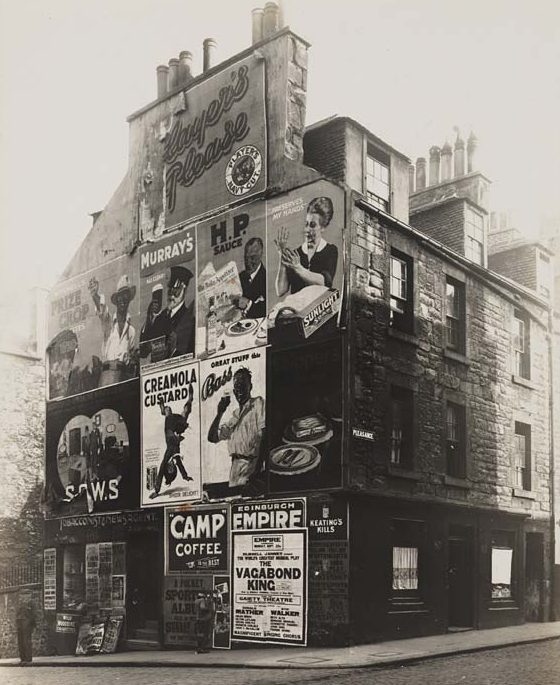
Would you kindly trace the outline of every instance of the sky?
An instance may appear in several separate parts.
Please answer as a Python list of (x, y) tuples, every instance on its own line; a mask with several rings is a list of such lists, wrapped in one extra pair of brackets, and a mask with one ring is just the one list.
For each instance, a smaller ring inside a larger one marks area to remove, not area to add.
[[(465, 139), (472, 129), (479, 139), (479, 167), (493, 182), (493, 209), (510, 212), (518, 229), (535, 236), (542, 216), (560, 216), (560, 4), (555, 0), (324, 0), (284, 0), (285, 23), (311, 43), (309, 66), (307, 124), (337, 113), (353, 117), (412, 160), (428, 154), (429, 147), (453, 140), (456, 126)], [(188, 48), (194, 53), (194, 74), (201, 72), (202, 40), (211, 36), (217, 40), (217, 62), (251, 45), (251, 9), (260, 5), (254, 0), (0, 0), (0, 285), (4, 295), (35, 283), (50, 286), (64, 267), (91, 226), (90, 213), (103, 209), (127, 170), (128, 115), (156, 98), (156, 67)]]

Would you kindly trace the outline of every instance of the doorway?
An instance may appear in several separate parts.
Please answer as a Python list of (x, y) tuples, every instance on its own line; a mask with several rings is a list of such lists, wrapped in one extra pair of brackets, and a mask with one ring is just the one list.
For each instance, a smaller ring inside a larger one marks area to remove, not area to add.
[(473, 627), (473, 607), (474, 603), (473, 580), (473, 540), (472, 529), (467, 527), (451, 526), (448, 542), (448, 560), (447, 575), (448, 597), (448, 629), (465, 629)]
[(157, 533), (144, 533), (140, 535), (130, 535), (127, 547), (127, 642), (136, 649), (150, 649), (160, 645), (161, 582), (161, 558), (159, 541)]
[(529, 622), (544, 621), (543, 593), (544, 555), (544, 537), (542, 533), (527, 533), (525, 541), (525, 620)]

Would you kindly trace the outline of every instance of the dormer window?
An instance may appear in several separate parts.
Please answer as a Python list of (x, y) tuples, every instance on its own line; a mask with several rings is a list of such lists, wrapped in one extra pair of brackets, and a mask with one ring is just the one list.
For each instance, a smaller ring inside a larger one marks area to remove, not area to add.
[(366, 185), (366, 194), (369, 201), (376, 206), (385, 211), (389, 211), (390, 187), (389, 162), (389, 158), (380, 151), (368, 145), (366, 160), (366, 173), (365, 177)]
[(465, 220), (465, 256), (472, 261), (480, 265), (484, 265), (485, 258), (484, 257), (485, 250), (484, 249), (484, 216), (474, 211), (471, 207), (467, 206)]

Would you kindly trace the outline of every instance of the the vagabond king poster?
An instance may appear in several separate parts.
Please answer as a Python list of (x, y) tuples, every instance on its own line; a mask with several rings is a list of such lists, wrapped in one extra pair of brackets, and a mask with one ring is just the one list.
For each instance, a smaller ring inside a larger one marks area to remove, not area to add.
[(196, 261), (195, 226), (190, 226), (175, 232), (155, 242), (147, 244), (139, 250), (140, 268), (140, 307), (141, 325), (139, 333), (140, 351), (140, 361), (142, 366), (159, 362), (161, 366), (168, 360), (186, 359), (194, 357), (196, 328), (196, 305), (195, 300), (196, 278)]
[(70, 396), (125, 381), (138, 376), (139, 312), (138, 275), (138, 260), (123, 256), (86, 273), (57, 284), (50, 293), (48, 309), (48, 343), (47, 352), (48, 374), (48, 398), (52, 400)]
[(340, 310), (343, 287), (343, 230), (345, 221), (344, 194), (342, 189), (327, 181), (322, 180), (294, 190), (267, 202), (267, 253), (269, 273), (268, 308), (268, 339), (274, 346), (296, 344), (328, 336), (335, 331)]
[(199, 363), (193, 362), (143, 374), (141, 380), (142, 424), (142, 441), (141, 506), (159, 506), (197, 499), (201, 498), (200, 427), (199, 375)]
[(265, 348), (254, 348), (200, 362), (201, 394), (201, 435), (204, 489), (210, 499), (237, 494), (256, 495), (265, 491), (264, 465), (266, 461), (265, 428), (266, 369)]
[(165, 211), (165, 226), (172, 227), (184, 220), (191, 220), (209, 211), (223, 207), (238, 199), (246, 199), (266, 188), (266, 132), (264, 74), (264, 61), (255, 54), (229, 66), (203, 82), (185, 90), (181, 95), (184, 99), (184, 107), (178, 107), (168, 121), (163, 123), (168, 127), (161, 140), (164, 165)]
[(201, 359), (234, 351), (266, 344), (267, 283), (265, 221), (265, 202), (257, 202), (219, 215), (197, 226), (198, 273), (197, 290), (198, 321), (197, 354)]

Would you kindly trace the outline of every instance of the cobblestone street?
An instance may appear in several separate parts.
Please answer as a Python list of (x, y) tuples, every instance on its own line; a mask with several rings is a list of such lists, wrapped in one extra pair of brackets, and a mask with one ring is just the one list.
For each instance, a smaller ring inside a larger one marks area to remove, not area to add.
[(187, 682), (191, 685), (207, 685), (226, 680), (229, 685), (283, 685), (287, 683), (311, 683), (337, 685), (365, 685), (371, 683), (378, 685), (420, 685), (428, 683), (432, 685), (455, 685), (465, 683), (472, 685), (560, 685), (560, 639), (543, 642), (426, 661), (418, 664), (386, 669), (343, 669), (339, 670), (291, 669), (242, 669), (188, 668), (117, 668), (101, 667), (61, 668), (57, 667), (7, 668), (0, 669), (0, 684), (5, 685), (80, 685), (93, 682), (111, 682), (120, 685), (172, 685)]

